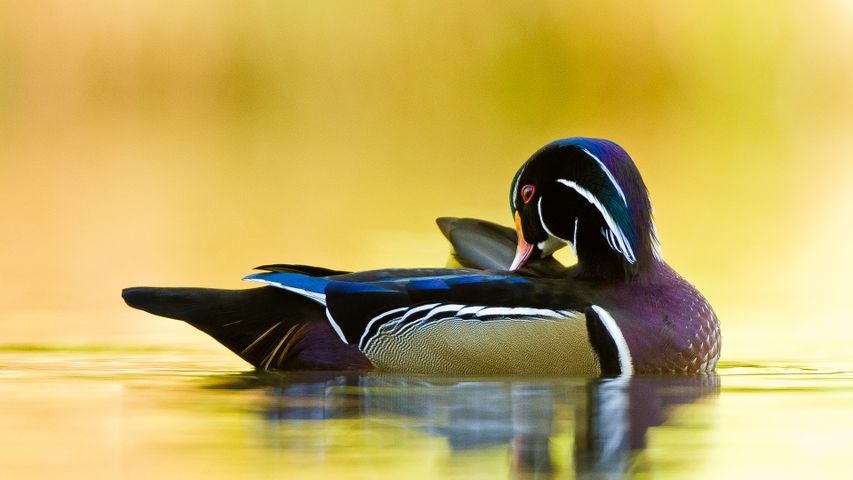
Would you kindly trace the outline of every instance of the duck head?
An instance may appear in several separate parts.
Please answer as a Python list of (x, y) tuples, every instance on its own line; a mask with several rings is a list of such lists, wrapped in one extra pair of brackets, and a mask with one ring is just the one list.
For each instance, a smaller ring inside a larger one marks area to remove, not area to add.
[(661, 258), (658, 241), (651, 215), (651, 207), (646, 187), (632, 159), (619, 145), (607, 140), (577, 137), (551, 142), (532, 155), (522, 166), (513, 179), (510, 195), (510, 202), (518, 237), (517, 251), (510, 270), (516, 270), (533, 258), (550, 256), (561, 247), (572, 245), (578, 260), (577, 270), (587, 277), (605, 277), (626, 274), (630, 276), (639, 274)]

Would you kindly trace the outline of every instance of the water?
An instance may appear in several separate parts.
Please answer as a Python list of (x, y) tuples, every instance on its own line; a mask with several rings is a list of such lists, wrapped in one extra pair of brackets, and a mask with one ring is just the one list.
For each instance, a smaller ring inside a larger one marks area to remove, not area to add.
[(627, 379), (541, 378), (439, 378), (373, 374), (329, 373), (265, 373), (248, 370), (221, 351), (123, 348), (68, 348), (32, 345), (5, 347), (0, 354), (0, 478), (289, 478), (653, 478), (844, 478), (853, 435), (853, 372), (785, 365), (721, 364), (718, 375), (690, 377), (636, 377)]

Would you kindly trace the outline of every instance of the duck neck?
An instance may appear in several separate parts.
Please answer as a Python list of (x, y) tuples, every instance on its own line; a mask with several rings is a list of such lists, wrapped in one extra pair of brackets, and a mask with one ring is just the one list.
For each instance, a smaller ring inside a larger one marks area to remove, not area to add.
[(576, 277), (585, 279), (623, 281), (641, 278), (659, 261), (652, 252), (650, 236), (638, 237), (645, 241), (638, 242), (634, 249), (635, 260), (631, 262), (623, 255), (612, 248), (598, 227), (585, 228), (580, 223), (575, 233), (574, 244), (578, 262), (574, 269)]

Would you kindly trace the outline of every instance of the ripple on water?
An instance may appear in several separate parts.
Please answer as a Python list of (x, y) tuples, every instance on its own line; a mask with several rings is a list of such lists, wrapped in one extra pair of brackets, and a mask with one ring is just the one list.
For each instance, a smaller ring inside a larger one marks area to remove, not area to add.
[(677, 478), (708, 478), (764, 472), (778, 477), (831, 476), (842, 469), (853, 428), (850, 416), (853, 376), (849, 370), (816, 364), (723, 362), (716, 376), (657, 376), (611, 379), (510, 377), (464, 378), (323, 372), (268, 373), (251, 370), (225, 352), (112, 346), (78, 347), (22, 345), (0, 347), (0, 423), (8, 427), (0, 440), (0, 477), (49, 477), (61, 468), (64, 478), (90, 477), (94, 466), (107, 477), (178, 478), (205, 473), (206, 478), (269, 477), (271, 471), (293, 478), (357, 477), (402, 478), (494, 478), (545, 474), (556, 479), (588, 474), (607, 477), (640, 474)]

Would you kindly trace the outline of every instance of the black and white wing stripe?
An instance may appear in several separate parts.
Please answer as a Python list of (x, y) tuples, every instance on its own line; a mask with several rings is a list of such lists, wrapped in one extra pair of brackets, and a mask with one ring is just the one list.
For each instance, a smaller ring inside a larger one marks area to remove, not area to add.
[(306, 297), (323, 306), (330, 325), (342, 342), (359, 349), (376, 368), (389, 371), (421, 373), (488, 373), (630, 374), (632, 370), (630, 351), (618, 325), (606, 310), (573, 299), (554, 295), (548, 278), (533, 279), (517, 276), (461, 273), (457, 275), (424, 275), (386, 280), (383, 275), (405, 273), (377, 271), (370, 278), (382, 276), (380, 281), (344, 281), (285, 272), (254, 274), (247, 279), (278, 287)]
[[(402, 335), (430, 324), (449, 320), (460, 321), (472, 321), (485, 322), (497, 320), (538, 321), (547, 321), (564, 320), (577, 317), (580, 313), (569, 310), (561, 310), (521, 307), (499, 307), (479, 305), (473, 305), (429, 303), (412, 307), (400, 307), (382, 313), (372, 318), (368, 323), (358, 342), (359, 349), (365, 351), (369, 349), (371, 341), (380, 335)], [(347, 338), (341, 336), (343, 341), (348, 342)]]

